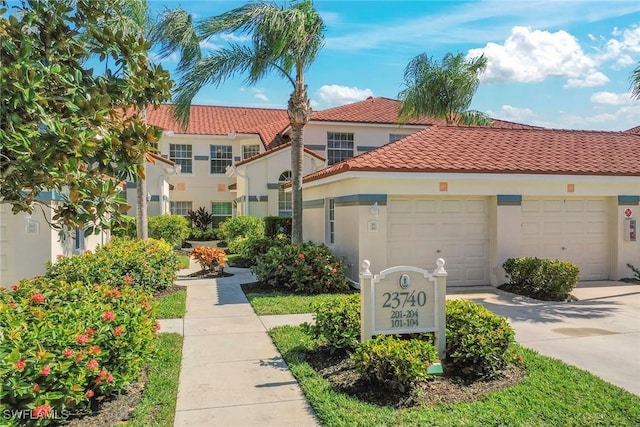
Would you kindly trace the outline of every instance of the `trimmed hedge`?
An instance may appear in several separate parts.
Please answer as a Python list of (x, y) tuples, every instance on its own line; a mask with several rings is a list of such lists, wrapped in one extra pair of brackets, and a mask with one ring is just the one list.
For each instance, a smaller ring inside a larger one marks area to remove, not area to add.
[(541, 300), (562, 301), (566, 300), (571, 292), (578, 283), (580, 270), (578, 266), (568, 261), (543, 259), (532, 257), (525, 257), (521, 258), (510, 258), (502, 266), (510, 279), (509, 283), (502, 285), (500, 289)]
[(330, 303), (316, 303), (313, 307), (313, 313), (314, 323), (306, 326), (307, 330), (314, 339), (320, 340), (325, 344), (329, 346), (332, 352), (338, 349), (345, 349), (350, 351), (356, 348), (360, 343), (360, 294), (354, 294), (343, 299)]
[(264, 219), (249, 215), (245, 215), (227, 219), (221, 224), (219, 229), (222, 236), (228, 243), (228, 248), (231, 253), (241, 253), (248, 238), (253, 237), (260, 237), (264, 236)]
[(189, 222), (186, 218), (180, 215), (174, 215), (167, 214), (163, 215), (153, 216), (148, 219), (148, 229), (149, 237), (167, 242), (174, 248), (177, 248), (181, 247), (182, 243), (188, 236), (190, 231)]
[(280, 234), (284, 234), (286, 236), (290, 238), (291, 237), (292, 223), (292, 217), (284, 217), (270, 216), (264, 218), (265, 226), (265, 236), (269, 238), (273, 238)]

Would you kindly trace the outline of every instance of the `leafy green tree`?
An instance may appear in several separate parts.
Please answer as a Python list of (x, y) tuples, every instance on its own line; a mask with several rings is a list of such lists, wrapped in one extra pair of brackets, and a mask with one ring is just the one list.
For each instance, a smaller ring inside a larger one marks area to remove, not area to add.
[[(292, 134), (292, 198), (293, 206), (292, 241), (299, 244), (302, 240), (302, 193), (303, 127), (309, 121), (312, 111), (303, 74), (314, 61), (324, 42), (324, 25), (311, 0), (290, 3), (288, 8), (265, 2), (252, 2), (217, 16), (202, 20), (194, 26), (191, 16), (181, 9), (168, 11), (161, 20), (155, 33), (156, 39), (163, 45), (162, 53), (166, 55), (181, 47), (183, 52), (178, 70), (181, 74), (175, 97), (177, 118), (185, 126), (188, 122), (191, 101), (201, 88), (208, 84), (218, 85), (237, 74), (245, 74), (247, 83), (253, 85), (269, 74), (274, 72), (290, 82), (293, 90), (288, 101), (288, 111)], [(205, 40), (215, 34), (237, 32), (251, 36), (251, 46), (235, 43), (203, 57), (195, 40)]]
[(398, 96), (402, 103), (399, 112), (400, 121), (405, 121), (409, 118), (428, 116), (445, 119), (448, 124), (483, 125), (491, 125), (491, 119), (483, 113), (476, 111), (468, 110), (474, 95), (479, 85), (479, 74), (486, 69), (487, 59), (483, 56), (466, 60), (461, 52), (455, 55), (450, 53), (446, 54), (441, 63), (423, 53), (412, 59), (404, 70), (404, 88)]
[(637, 67), (633, 70), (631, 74), (632, 98), (639, 100), (640, 100), (640, 62)]
[[(11, 204), (13, 212), (32, 212), (36, 205), (50, 205), (54, 212), (52, 228), (87, 226), (90, 232), (109, 227), (111, 222), (128, 208), (121, 196), (120, 182), (143, 174), (144, 155), (161, 134), (158, 128), (147, 125), (139, 112), (148, 104), (158, 104), (170, 98), (171, 79), (164, 68), (148, 63), (148, 42), (142, 37), (104, 24), (124, 13), (125, 0), (107, 2), (88, 0), (30, 0), (8, 10), (6, 0), (0, 0), (0, 166), (0, 202)], [(44, 192), (57, 193), (59, 201), (48, 201), (37, 198)]]

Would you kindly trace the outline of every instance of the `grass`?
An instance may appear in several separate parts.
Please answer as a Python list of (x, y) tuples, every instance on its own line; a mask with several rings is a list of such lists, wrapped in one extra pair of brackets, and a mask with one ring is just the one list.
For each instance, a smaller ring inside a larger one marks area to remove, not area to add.
[(549, 358), (527, 349), (521, 349), (527, 374), (521, 383), (507, 389), (491, 393), (474, 402), (396, 410), (365, 403), (337, 392), (305, 361), (305, 352), (315, 347), (314, 341), (300, 327), (284, 326), (270, 330), (271, 337), (285, 359), (288, 366), (297, 379), (323, 426), (386, 426), (391, 425), (414, 426), (615, 426), (637, 425), (640, 418), (640, 398), (605, 382), (585, 371), (569, 366), (558, 360)]
[(244, 292), (257, 315), (272, 315), (309, 313), (313, 312), (312, 308), (315, 303), (328, 302), (330, 303), (347, 297), (351, 294), (330, 294), (308, 295), (301, 295), (283, 292), (264, 292), (257, 283), (241, 285)]
[(160, 319), (166, 319), (183, 318), (186, 310), (186, 289), (181, 289), (174, 292), (168, 293), (158, 298), (158, 308), (156, 316)]
[(177, 399), (183, 338), (178, 334), (160, 333), (157, 344), (157, 353), (148, 369), (148, 377), (142, 399), (136, 407), (131, 419), (123, 425), (134, 427), (165, 426), (173, 426)]
[(190, 257), (186, 255), (178, 255), (179, 265), (179, 269), (185, 269), (189, 268), (190, 264)]

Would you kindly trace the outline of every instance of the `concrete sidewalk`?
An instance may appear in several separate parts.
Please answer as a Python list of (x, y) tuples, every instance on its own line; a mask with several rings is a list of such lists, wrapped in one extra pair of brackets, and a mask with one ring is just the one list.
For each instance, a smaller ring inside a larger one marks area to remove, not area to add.
[(241, 289), (240, 284), (255, 281), (248, 269), (227, 268), (233, 276), (216, 279), (201, 279), (183, 278), (177, 283), (187, 287), (187, 312), (184, 319), (165, 320), (161, 321), (162, 332), (177, 332), (184, 335), (180, 380), (174, 426), (319, 426), (318, 421), (291, 373), (269, 337), (265, 326), (254, 312)]

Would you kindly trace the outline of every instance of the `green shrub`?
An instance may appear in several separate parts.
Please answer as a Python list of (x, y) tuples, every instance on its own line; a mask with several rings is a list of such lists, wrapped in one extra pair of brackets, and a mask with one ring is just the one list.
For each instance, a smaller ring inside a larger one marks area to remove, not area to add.
[(640, 269), (629, 263), (627, 265), (633, 272), (635, 276), (635, 279), (640, 281)]
[(286, 236), (290, 238), (291, 237), (292, 221), (292, 217), (284, 217), (270, 216), (264, 218), (265, 226), (265, 236), (270, 237), (275, 237), (280, 234), (284, 234)]
[[(38, 278), (19, 282), (12, 292), (0, 289), (0, 413), (23, 410), (21, 420), (16, 411), (12, 420), (5, 419), (4, 425), (47, 425), (56, 422), (48, 415), (55, 411), (58, 416), (87, 409), (92, 398), (117, 394), (135, 381), (152, 356), (158, 326), (154, 317), (153, 297), (142, 290), (124, 286), (118, 289), (104, 284), (70, 283), (61, 280)], [(28, 419), (40, 415), (40, 419)]]
[(514, 332), (505, 318), (496, 315), (481, 305), (467, 300), (446, 300), (446, 364), (447, 374), (451, 374), (465, 378), (483, 378), (490, 379), (498, 376), (509, 363), (510, 348), (514, 342)]
[(119, 223), (113, 223), (111, 227), (111, 235), (115, 237), (126, 237), (135, 238), (137, 237), (136, 218), (132, 216), (122, 216)]
[(234, 253), (238, 253), (242, 250), (242, 246), (248, 237), (253, 236), (264, 236), (264, 219), (248, 215), (243, 216), (239, 216), (227, 219), (220, 226), (220, 231), (225, 241), (227, 241), (230, 252)]
[(167, 242), (151, 239), (146, 242), (138, 239), (120, 238), (113, 238), (109, 243), (96, 249), (95, 253), (88, 252), (70, 257), (59, 257), (55, 264), (48, 263), (46, 276), (71, 282), (80, 281), (90, 284), (97, 283), (109, 283), (115, 286), (126, 284), (147, 289), (155, 292), (173, 285), (179, 266), (178, 257)]
[(255, 266), (251, 267), (252, 271), (257, 275), (259, 281), (270, 288), (285, 289), (300, 293), (312, 294), (338, 292), (348, 289), (348, 285), (345, 275), (345, 266), (343, 261), (336, 258), (325, 245), (318, 246), (311, 243), (305, 243), (297, 245), (272, 246), (264, 256), (260, 258)]
[(350, 351), (356, 348), (360, 342), (360, 294), (353, 294), (344, 299), (339, 300), (331, 303), (326, 302), (322, 303), (318, 303), (313, 306), (313, 313), (314, 323), (306, 326), (307, 331), (316, 339), (329, 346), (332, 352), (338, 349), (345, 349)]
[(210, 228), (203, 231), (196, 228), (190, 227), (189, 232), (185, 240), (200, 241), (206, 241), (219, 240), (219, 233), (218, 229), (212, 229)]
[(426, 377), (428, 368), (438, 360), (437, 351), (433, 344), (426, 341), (417, 339), (403, 340), (390, 336), (381, 335), (362, 343), (357, 349), (353, 357), (356, 366), (363, 377), (370, 381), (381, 385), (389, 390), (408, 391), (419, 380)]
[(259, 259), (265, 255), (270, 248), (275, 246), (280, 247), (291, 244), (289, 239), (284, 234), (280, 234), (273, 237), (255, 236), (251, 236), (247, 238), (238, 253), (248, 262), (248, 266), (256, 265)]
[(178, 215), (159, 215), (148, 218), (148, 223), (149, 237), (160, 240), (164, 240), (173, 247), (180, 247), (183, 240), (185, 240), (189, 233), (189, 222), (185, 217)]
[(502, 289), (541, 300), (564, 301), (577, 284), (579, 279), (579, 267), (572, 263), (567, 261), (543, 259), (529, 257), (509, 259), (502, 265), (510, 279), (509, 283), (499, 287)]

